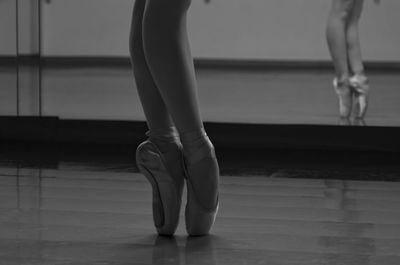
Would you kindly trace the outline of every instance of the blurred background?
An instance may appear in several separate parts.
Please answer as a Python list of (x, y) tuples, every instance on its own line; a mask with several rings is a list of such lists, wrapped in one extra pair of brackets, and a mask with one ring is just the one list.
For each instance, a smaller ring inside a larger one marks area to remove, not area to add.
[[(291, 124), (334, 125), (338, 124), (336, 97), (331, 86), (333, 74), (325, 38), (325, 25), (331, 1), (309, 0), (277, 0), (265, 1), (215, 0), (208, 3), (199, 0), (193, 1), (188, 18), (188, 26), (197, 73), (203, 115), (206, 121), (222, 123)], [(144, 117), (136, 91), (129, 60), (128, 41), (133, 0), (0, 0), (0, 116), (55, 116), (61, 119), (135, 121), (144, 121)], [(400, 101), (399, 78), (400, 64), (400, 18), (398, 14), (400, 2), (395, 0), (386, 0), (378, 6), (367, 0), (360, 25), (363, 53), (372, 86), (371, 105), (366, 124), (377, 126), (400, 126)]]

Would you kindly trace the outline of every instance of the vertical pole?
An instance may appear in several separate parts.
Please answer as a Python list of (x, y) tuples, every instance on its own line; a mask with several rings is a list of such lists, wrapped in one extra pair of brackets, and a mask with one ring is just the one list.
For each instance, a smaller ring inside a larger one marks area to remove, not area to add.
[(20, 53), (19, 48), (19, 0), (15, 0), (16, 6), (15, 4), (16, 32), (16, 40), (15, 38), (16, 44), (16, 58), (15, 62), (16, 78), (16, 112), (17, 116), (20, 116), (20, 91), (20, 83), (19, 54)]
[(42, 58), (42, 7), (41, 0), (37, 0), (38, 2), (38, 61), (39, 59), (38, 68), (38, 76), (39, 96), (39, 116), (42, 116), (43, 112), (43, 108), (42, 103), (43, 105), (42, 85), (42, 77), (43, 71)]

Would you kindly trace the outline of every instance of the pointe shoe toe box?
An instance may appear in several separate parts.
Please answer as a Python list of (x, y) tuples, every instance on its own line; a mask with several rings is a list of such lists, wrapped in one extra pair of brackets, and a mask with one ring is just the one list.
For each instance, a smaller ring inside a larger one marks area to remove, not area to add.
[(180, 181), (178, 176), (172, 176), (167, 166), (162, 154), (158, 149), (156, 145), (149, 141), (147, 141), (138, 146), (136, 153), (136, 157), (137, 165), (140, 171), (148, 180), (152, 186), (153, 194), (153, 218), (154, 224), (157, 230), (158, 234), (162, 235), (169, 236), (174, 234), (178, 225), (181, 202), (181, 198), (183, 187), (183, 175), (179, 177), (182, 179)]
[[(187, 187), (188, 197), (185, 215), (187, 232), (191, 236), (200, 236), (208, 234), (213, 225), (214, 224), (219, 207), (219, 195), (218, 190), (219, 168), (215, 158), (211, 157), (208, 157), (199, 162), (192, 168), (191, 172), (196, 172), (196, 176), (187, 174)], [(200, 185), (199, 182), (196, 183), (194, 178), (198, 178), (205, 181), (206, 185)]]

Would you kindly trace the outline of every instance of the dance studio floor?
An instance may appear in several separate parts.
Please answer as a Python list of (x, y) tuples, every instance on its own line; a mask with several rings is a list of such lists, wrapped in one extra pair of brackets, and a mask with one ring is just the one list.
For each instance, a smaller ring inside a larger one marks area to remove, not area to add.
[(31, 153), (32, 160), (22, 162), (2, 151), (0, 173), (0, 265), (7, 265), (105, 265), (152, 264), (163, 265), (174, 264), (241, 265), (245, 264), (288, 265), (400, 265), (400, 167), (391, 156), (382, 158), (378, 164), (377, 156), (371, 155), (369, 164), (365, 165), (365, 157), (360, 157), (352, 163), (340, 154), (327, 154), (285, 153), (275, 156), (241, 159), (221, 154), (221, 166), (223, 174), (221, 179), (220, 212), (211, 236), (192, 238), (186, 237), (182, 218), (176, 237), (170, 238), (156, 237), (152, 224), (150, 184), (137, 172), (132, 158), (114, 156), (108, 160), (106, 152), (100, 160), (87, 154), (69, 154), (69, 158), (49, 155), (43, 159)]

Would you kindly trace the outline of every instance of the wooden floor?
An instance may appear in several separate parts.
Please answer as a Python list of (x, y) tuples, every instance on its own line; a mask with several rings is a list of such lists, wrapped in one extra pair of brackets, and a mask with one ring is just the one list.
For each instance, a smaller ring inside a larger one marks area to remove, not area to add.
[(22, 167), (3, 165), (0, 170), (0, 265), (75, 265), (182, 264), (233, 265), (237, 264), (298, 265), (400, 265), (400, 182), (340, 180), (319, 178), (313, 179), (280, 177), (275, 174), (253, 175), (223, 175), (221, 181), (221, 208), (211, 236), (199, 238), (186, 237), (183, 218), (175, 238), (156, 237), (152, 222), (150, 185), (136, 170), (110, 166), (96, 167), (86, 164), (62, 163), (54, 168)]

